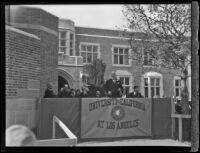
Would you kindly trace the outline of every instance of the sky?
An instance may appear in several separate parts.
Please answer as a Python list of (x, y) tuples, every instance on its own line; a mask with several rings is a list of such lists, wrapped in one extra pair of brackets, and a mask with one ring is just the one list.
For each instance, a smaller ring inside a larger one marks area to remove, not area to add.
[(122, 6), (124, 5), (31, 5), (31, 7), (38, 7), (57, 16), (57, 17), (62, 18), (70, 19), (75, 22), (75, 26), (94, 27), (98, 28), (113, 29), (117, 29), (121, 28), (126, 24), (125, 19), (122, 13)]

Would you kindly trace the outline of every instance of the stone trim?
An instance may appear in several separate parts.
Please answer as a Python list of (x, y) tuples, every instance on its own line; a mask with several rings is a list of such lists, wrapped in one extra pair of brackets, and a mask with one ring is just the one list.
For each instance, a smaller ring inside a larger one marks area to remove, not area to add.
[(32, 38), (40, 40), (41, 39), (37, 36), (26, 32), (15, 28), (14, 27), (8, 26), (6, 24), (6, 30), (14, 31), (15, 32), (29, 37), (33, 37)]
[(55, 31), (46, 27), (39, 25), (30, 24), (18, 23), (8, 23), (12, 26), (18, 28), (34, 29), (41, 30), (54, 35), (57, 36), (58, 36), (58, 31)]

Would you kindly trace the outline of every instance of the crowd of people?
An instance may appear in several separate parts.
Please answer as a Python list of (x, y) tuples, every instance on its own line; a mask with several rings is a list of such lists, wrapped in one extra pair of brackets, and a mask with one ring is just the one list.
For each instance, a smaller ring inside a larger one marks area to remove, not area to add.
[(98, 97), (96, 98), (103, 97), (112, 97), (131, 98), (141, 98), (143, 97), (139, 91), (139, 87), (138, 86), (134, 86), (134, 91), (130, 93), (126, 93), (128, 92), (123, 88), (121, 81), (117, 79), (115, 72), (112, 72), (111, 77), (111, 79), (108, 79), (105, 84), (101, 87), (97, 87), (91, 84), (87, 86), (86, 85), (81, 88), (81, 91), (80, 89), (76, 89), (70, 88), (71, 87), (67, 84), (63, 85), (65, 86), (59, 90), (58, 94), (55, 94), (54, 92), (51, 84), (47, 84), (47, 87), (45, 91), (44, 98), (67, 98), (72, 97), (76, 98), (87, 97)]

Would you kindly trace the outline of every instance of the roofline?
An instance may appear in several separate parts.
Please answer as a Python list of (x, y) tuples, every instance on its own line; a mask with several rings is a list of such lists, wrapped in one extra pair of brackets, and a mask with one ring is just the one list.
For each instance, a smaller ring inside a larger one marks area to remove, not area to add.
[[(115, 31), (122, 32), (130, 32), (131, 33), (133, 31), (129, 31), (127, 30), (128, 31), (123, 30), (119, 30), (115, 29), (107, 28), (93, 27), (87, 26), (75, 26), (75, 28), (85, 28), (94, 29), (107, 30)], [(138, 31), (138, 33), (139, 33), (139, 32)]]
[[(36, 4), (31, 4), (27, 5), (9, 5), (12, 6), (17, 6), (21, 7), (28, 8), (38, 9), (43, 11), (49, 14), (50, 14), (55, 17), (59, 19), (59, 17), (54, 14), (53, 14), (50, 12), (46, 10), (45, 10), (42, 8), (36, 6), (35, 5)], [(30, 6), (33, 5), (35, 6)]]

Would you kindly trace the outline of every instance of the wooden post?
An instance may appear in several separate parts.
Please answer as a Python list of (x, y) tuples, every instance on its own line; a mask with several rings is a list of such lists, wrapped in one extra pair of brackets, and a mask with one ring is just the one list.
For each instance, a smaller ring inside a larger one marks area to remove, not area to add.
[[(175, 138), (174, 131), (175, 133), (175, 118), (171, 118), (172, 122), (171, 128), (173, 129), (171, 129), (172, 133), (171, 134), (172, 138)], [(171, 98), (171, 114), (175, 114), (175, 109), (174, 98)]]
[(182, 141), (183, 131), (183, 127), (182, 123), (184, 118), (188, 119), (191, 118), (191, 115), (185, 114), (172, 114), (171, 117), (174, 118), (178, 118), (178, 131), (179, 135), (178, 138), (179, 136), (179, 141)]
[(53, 122), (52, 135), (52, 139), (55, 139), (55, 117), (53, 115)]
[(182, 132), (183, 134), (182, 129), (182, 118), (180, 118), (182, 117), (178, 118), (178, 122), (179, 122), (178, 126), (179, 132), (179, 141), (182, 141)]

